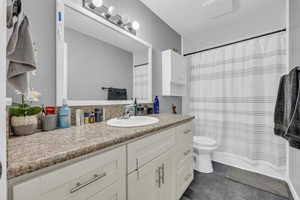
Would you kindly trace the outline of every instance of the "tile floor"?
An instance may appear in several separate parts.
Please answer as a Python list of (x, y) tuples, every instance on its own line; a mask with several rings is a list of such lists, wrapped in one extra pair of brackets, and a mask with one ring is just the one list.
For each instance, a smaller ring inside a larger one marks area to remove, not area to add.
[(214, 167), (215, 171), (213, 174), (206, 174), (195, 172), (195, 178), (191, 185), (185, 193), (181, 200), (292, 200), (291, 195), (286, 183), (280, 180), (275, 179), (265, 176), (231, 167), (218, 163), (214, 163)]

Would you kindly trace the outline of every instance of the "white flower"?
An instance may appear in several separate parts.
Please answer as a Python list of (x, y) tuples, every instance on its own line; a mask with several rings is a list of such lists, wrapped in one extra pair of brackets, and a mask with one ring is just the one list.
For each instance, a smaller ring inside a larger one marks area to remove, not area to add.
[(16, 89), (15, 91), (17, 95), (22, 95), (22, 92)]
[(42, 94), (37, 91), (33, 89), (31, 90), (30, 90), (26, 96), (26, 100), (30, 102), (38, 102), (39, 100), (39, 98), (41, 95)]

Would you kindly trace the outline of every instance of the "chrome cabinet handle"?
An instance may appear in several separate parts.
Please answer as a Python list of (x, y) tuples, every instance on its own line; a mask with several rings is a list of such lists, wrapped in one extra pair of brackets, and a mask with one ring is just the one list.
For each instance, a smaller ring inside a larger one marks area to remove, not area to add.
[(192, 174), (188, 174), (185, 178), (185, 181), (188, 181), (192, 176)]
[(192, 131), (190, 129), (185, 131), (184, 130), (184, 134), (188, 134)]
[(156, 172), (158, 175), (158, 179), (155, 181), (158, 183), (158, 187), (161, 188), (161, 167), (158, 167), (156, 171)]
[(190, 148), (189, 150), (188, 150), (184, 152), (184, 156), (186, 156), (190, 154), (191, 152)]
[(161, 170), (162, 168), (162, 174), (161, 178), (162, 184), (165, 184), (165, 164), (162, 164)]
[(100, 175), (96, 174), (95, 174), (93, 178), (84, 183), (82, 183), (78, 182), (75, 187), (70, 190), (70, 192), (71, 194), (76, 192), (89, 185), (103, 178), (108, 174), (104, 173)]

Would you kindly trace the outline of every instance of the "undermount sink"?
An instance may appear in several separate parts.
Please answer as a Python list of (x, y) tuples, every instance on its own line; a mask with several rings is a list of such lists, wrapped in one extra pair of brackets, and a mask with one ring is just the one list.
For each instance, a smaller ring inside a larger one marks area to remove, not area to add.
[(117, 127), (134, 127), (145, 126), (155, 124), (159, 122), (159, 119), (153, 117), (141, 116), (133, 116), (128, 119), (125, 119), (115, 118), (108, 121), (107, 120), (107, 125)]

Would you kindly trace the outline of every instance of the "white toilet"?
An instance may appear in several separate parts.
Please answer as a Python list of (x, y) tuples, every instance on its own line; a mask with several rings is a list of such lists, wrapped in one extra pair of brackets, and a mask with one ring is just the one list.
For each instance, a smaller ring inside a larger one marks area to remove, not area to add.
[(207, 137), (199, 136), (194, 136), (193, 138), (194, 158), (194, 169), (197, 171), (204, 173), (211, 173), (213, 172), (212, 159), (212, 154), (217, 148), (217, 142), (213, 139)]

